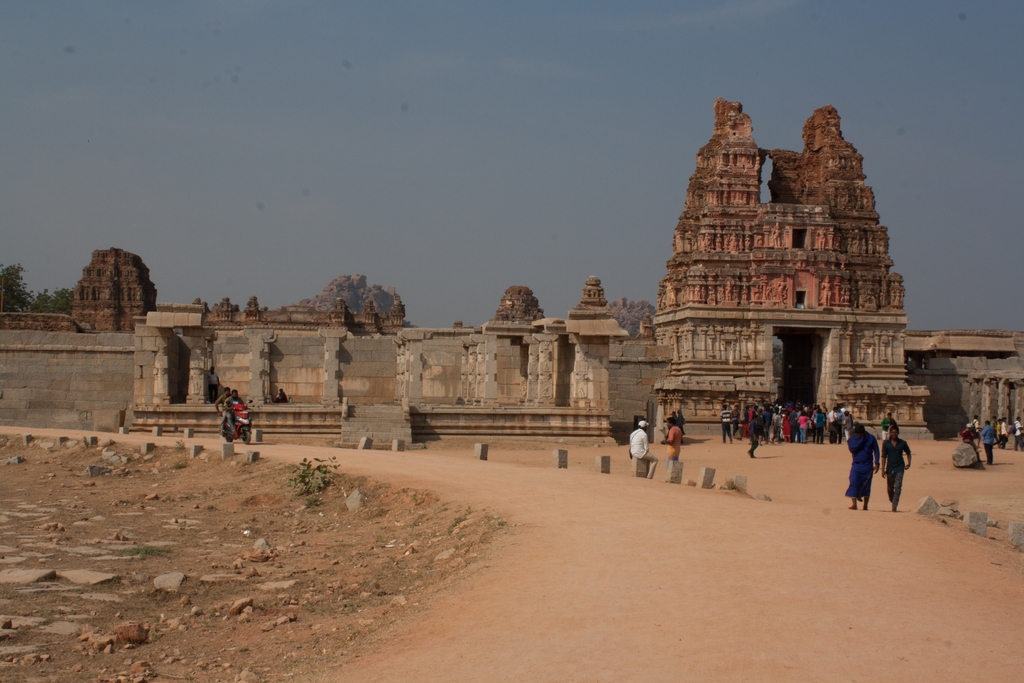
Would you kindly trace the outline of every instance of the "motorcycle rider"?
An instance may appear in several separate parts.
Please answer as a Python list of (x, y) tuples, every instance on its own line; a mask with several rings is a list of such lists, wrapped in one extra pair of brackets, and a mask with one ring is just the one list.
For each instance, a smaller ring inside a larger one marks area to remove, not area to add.
[(238, 395), (237, 390), (231, 390), (230, 396), (225, 402), (225, 412), (227, 429), (227, 433), (234, 436), (235, 432), (236, 412), (235, 414), (234, 406), (238, 404), (244, 403)]

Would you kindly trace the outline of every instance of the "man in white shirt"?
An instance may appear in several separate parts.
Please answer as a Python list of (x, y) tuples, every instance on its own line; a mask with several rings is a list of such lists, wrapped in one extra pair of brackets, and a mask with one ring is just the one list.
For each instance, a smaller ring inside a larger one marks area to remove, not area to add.
[(658, 458), (650, 453), (648, 436), (646, 432), (647, 422), (643, 420), (638, 422), (638, 427), (630, 436), (630, 453), (631, 457), (648, 461), (648, 470), (647, 479), (653, 479), (656, 467), (658, 463)]
[(1024, 450), (1024, 433), (1022, 433), (1022, 423), (1019, 415), (1014, 424), (1015, 430), (1014, 434), (1015, 442), (1014, 450), (1016, 451), (1019, 449)]

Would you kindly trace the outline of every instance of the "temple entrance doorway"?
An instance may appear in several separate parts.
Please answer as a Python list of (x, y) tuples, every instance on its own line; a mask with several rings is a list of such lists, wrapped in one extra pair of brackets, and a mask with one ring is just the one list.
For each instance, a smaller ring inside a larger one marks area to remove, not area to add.
[(821, 331), (814, 329), (792, 328), (775, 328), (774, 337), (782, 345), (782, 363), (781, 376), (778, 386), (778, 399), (784, 402), (798, 402), (808, 406), (817, 402), (818, 389), (821, 377), (823, 338)]

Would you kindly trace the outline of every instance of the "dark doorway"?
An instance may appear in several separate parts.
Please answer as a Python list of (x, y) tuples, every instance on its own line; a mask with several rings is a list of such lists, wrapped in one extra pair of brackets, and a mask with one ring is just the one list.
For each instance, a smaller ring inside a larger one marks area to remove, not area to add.
[(778, 390), (780, 399), (784, 402), (799, 402), (805, 405), (812, 405), (816, 400), (821, 364), (821, 352), (822, 346), (820, 338), (814, 331), (777, 330), (775, 336), (782, 344), (782, 375)]

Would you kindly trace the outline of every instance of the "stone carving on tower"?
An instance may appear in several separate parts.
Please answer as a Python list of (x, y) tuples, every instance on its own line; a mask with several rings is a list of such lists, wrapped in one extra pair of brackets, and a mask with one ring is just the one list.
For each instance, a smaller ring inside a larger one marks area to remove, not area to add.
[[(656, 336), (660, 344), (672, 347), (673, 359), (670, 376), (656, 388), (663, 406), (712, 422), (722, 402), (746, 404), (777, 399), (832, 405), (840, 401), (853, 408), (858, 418), (877, 423), (891, 411), (901, 424), (924, 428), (922, 409), (927, 390), (906, 385), (901, 342), (905, 326), (903, 277), (891, 271), (887, 228), (880, 224), (871, 187), (864, 185), (863, 158), (842, 135), (839, 115), (831, 105), (816, 110), (803, 126), (804, 151), (759, 149), (753, 137), (751, 120), (739, 103), (717, 99), (714, 106), (715, 120), (711, 139), (697, 154), (696, 170), (689, 181), (684, 208), (674, 232), (671, 255), (657, 294)], [(772, 374), (773, 337), (782, 341), (785, 350), (800, 367), (780, 379)], [(760, 203), (762, 167), (771, 159), (770, 203)], [(864, 340), (865, 355), (848, 340)]]
[(83, 269), (83, 277), (75, 287), (72, 308), (72, 317), (79, 324), (96, 330), (109, 331), (134, 330), (134, 318), (156, 310), (157, 290), (150, 279), (149, 270), (140, 257), (120, 249), (112, 248), (105, 250), (94, 250), (90, 264)]

